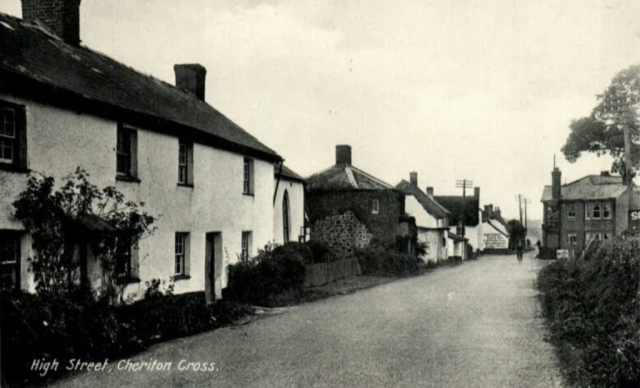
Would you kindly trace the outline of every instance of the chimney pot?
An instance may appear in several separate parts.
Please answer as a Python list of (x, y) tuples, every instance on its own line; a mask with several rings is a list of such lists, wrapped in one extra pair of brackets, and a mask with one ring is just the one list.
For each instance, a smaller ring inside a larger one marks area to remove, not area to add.
[(342, 164), (351, 165), (352, 161), (352, 157), (351, 146), (349, 145), (337, 145), (336, 148), (336, 163), (337, 165)]
[(418, 176), (417, 172), (410, 172), (410, 181), (413, 185), (417, 186), (418, 184)]
[(174, 69), (176, 80), (176, 87), (177, 87), (195, 95), (199, 99), (204, 101), (205, 97), (205, 91), (206, 69), (202, 66), (198, 64), (175, 64)]
[(434, 194), (434, 188), (432, 187), (427, 187), (426, 190), (427, 194), (431, 195), (432, 197)]
[(552, 176), (552, 198), (555, 202), (561, 199), (561, 172), (557, 167), (553, 169)]
[(480, 197), (480, 189), (479, 187), (475, 187), (474, 190), (474, 196), (479, 199)]
[(22, 12), (23, 20), (30, 22), (40, 21), (42, 23), (65, 42), (74, 45), (79, 45), (80, 41), (80, 4), (81, 0), (22, 0)]

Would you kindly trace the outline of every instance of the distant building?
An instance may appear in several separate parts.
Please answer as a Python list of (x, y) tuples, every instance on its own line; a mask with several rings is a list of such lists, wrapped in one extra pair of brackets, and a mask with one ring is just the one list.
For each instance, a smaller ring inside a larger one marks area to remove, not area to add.
[(450, 259), (467, 260), (467, 253), (466, 246), (469, 240), (451, 232), (447, 232), (447, 250), (448, 258)]
[(326, 242), (339, 255), (347, 256), (353, 253), (356, 249), (364, 247), (374, 241), (386, 247), (397, 246), (400, 251), (414, 253), (416, 239), (415, 220), (405, 214), (405, 195), (388, 184), (352, 165), (351, 146), (339, 144), (336, 148), (336, 161), (335, 165), (308, 178), (306, 204), (311, 230), (311, 238)]
[[(619, 235), (626, 231), (628, 227), (628, 203), (627, 188), (621, 176), (612, 176), (607, 172), (603, 172), (599, 175), (589, 175), (568, 184), (561, 185), (561, 171), (556, 167), (552, 173), (552, 185), (544, 188), (541, 200), (543, 204), (543, 231), (542, 246), (546, 248), (566, 250), (572, 256), (581, 253), (591, 240), (606, 240), (614, 236)], [(637, 208), (638, 199), (636, 193), (633, 197), (633, 207)], [(636, 187), (634, 183), (634, 192)]]
[(493, 208), (495, 207), (491, 204), (489, 205), (485, 205), (482, 214), (482, 238), (484, 247), (484, 251), (491, 251), (495, 252), (504, 251), (508, 251), (509, 247), (509, 226), (506, 220), (502, 217), (500, 207)]
[(418, 235), (418, 241), (428, 244), (427, 254), (422, 258), (425, 262), (430, 261), (438, 262), (447, 259), (449, 255), (447, 249), (447, 239), (449, 227), (449, 211), (439, 204), (432, 196), (421, 190), (418, 186), (418, 177), (416, 172), (410, 172), (410, 182), (402, 180), (395, 188), (405, 194), (405, 205), (407, 214), (415, 218)]
[(462, 224), (464, 219), (464, 236), (475, 252), (484, 250), (482, 212), (480, 208), (480, 187), (475, 187), (473, 195), (461, 196), (434, 196), (432, 188), (428, 188), (428, 194), (432, 195), (436, 201), (450, 212), (449, 220), (450, 226), (450, 231), (456, 235), (462, 236), (463, 226)]

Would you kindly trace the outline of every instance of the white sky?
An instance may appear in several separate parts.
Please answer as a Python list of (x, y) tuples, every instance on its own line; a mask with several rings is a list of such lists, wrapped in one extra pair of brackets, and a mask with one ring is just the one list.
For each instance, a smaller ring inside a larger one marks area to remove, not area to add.
[[(494, 203), (510, 218), (517, 217), (516, 193), (531, 197), (530, 217), (541, 218), (540, 197), (544, 184), (550, 184), (553, 154), (557, 154), (564, 182), (609, 169), (610, 160), (587, 157), (571, 165), (560, 155), (571, 119), (589, 114), (596, 101), (595, 95), (603, 91), (617, 71), (640, 61), (640, 0), (415, 0), (411, 1), (365, 0), (282, 1), (278, 0), (82, 0), (80, 33), (84, 44), (142, 71), (172, 83), (174, 63), (200, 63), (208, 69), (206, 100), (281, 155), (290, 167), (305, 177), (333, 164), (335, 144), (351, 144), (354, 165), (394, 185), (416, 169), (421, 187), (434, 186), (436, 193), (456, 194), (455, 179), (468, 178), (481, 187), (483, 204)], [(0, 0), (0, 11), (21, 17), (20, 0)]]

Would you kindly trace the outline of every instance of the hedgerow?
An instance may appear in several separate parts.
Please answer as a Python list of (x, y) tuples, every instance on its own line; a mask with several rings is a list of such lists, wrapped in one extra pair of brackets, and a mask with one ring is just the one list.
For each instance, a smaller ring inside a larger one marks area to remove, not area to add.
[(560, 348), (561, 362), (569, 380), (579, 386), (608, 387), (640, 386), (640, 305), (637, 297), (640, 287), (640, 239), (614, 239), (591, 246), (584, 258), (563, 259), (548, 265), (540, 272), (537, 284), (541, 293), (543, 312), (549, 323), (553, 342)]

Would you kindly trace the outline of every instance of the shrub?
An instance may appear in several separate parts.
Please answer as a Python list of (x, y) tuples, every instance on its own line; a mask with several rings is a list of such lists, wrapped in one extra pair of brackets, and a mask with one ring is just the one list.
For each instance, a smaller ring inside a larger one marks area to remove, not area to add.
[(332, 253), (330, 247), (324, 242), (317, 240), (311, 240), (305, 243), (310, 249), (312, 253), (313, 257), (313, 263), (323, 263), (329, 261), (333, 261), (337, 260), (337, 256)]
[(144, 349), (155, 341), (193, 334), (225, 325), (251, 312), (250, 308), (221, 301), (207, 307), (204, 292), (176, 295), (152, 292), (144, 299), (129, 305), (113, 306), (106, 297), (98, 298), (89, 293), (48, 293), (30, 294), (21, 292), (7, 293), (3, 291), (0, 295), (0, 308), (2, 312), (1, 331), (10, 334), (1, 336), (1, 350), (3, 380), (12, 386), (30, 386), (43, 378), (38, 371), (30, 371), (33, 360), (58, 360), (61, 366), (58, 371), (51, 371), (44, 377), (49, 378), (65, 372), (64, 366), (72, 359), (81, 359), (85, 361), (102, 361), (106, 358), (118, 358), (127, 356)]
[(261, 250), (256, 258), (229, 266), (228, 279), (229, 296), (238, 301), (256, 304), (268, 304), (271, 299), (284, 292), (300, 290), (304, 285), (306, 273), (305, 262), (310, 261), (311, 250), (302, 244), (288, 244), (280, 247), (267, 246)]
[(549, 323), (554, 342), (562, 349), (570, 349), (572, 364), (564, 363), (570, 379), (584, 385), (597, 387), (624, 386), (638, 386), (640, 382), (640, 306), (637, 298), (640, 287), (640, 239), (614, 239), (591, 247), (584, 259), (562, 259), (547, 265), (539, 274), (537, 285), (541, 292), (543, 312)]
[(396, 252), (392, 250), (387, 250), (377, 245), (370, 245), (362, 249), (356, 251), (356, 256), (364, 274), (403, 276), (409, 275), (415, 273), (419, 270), (419, 264), (421, 260), (415, 256)]

